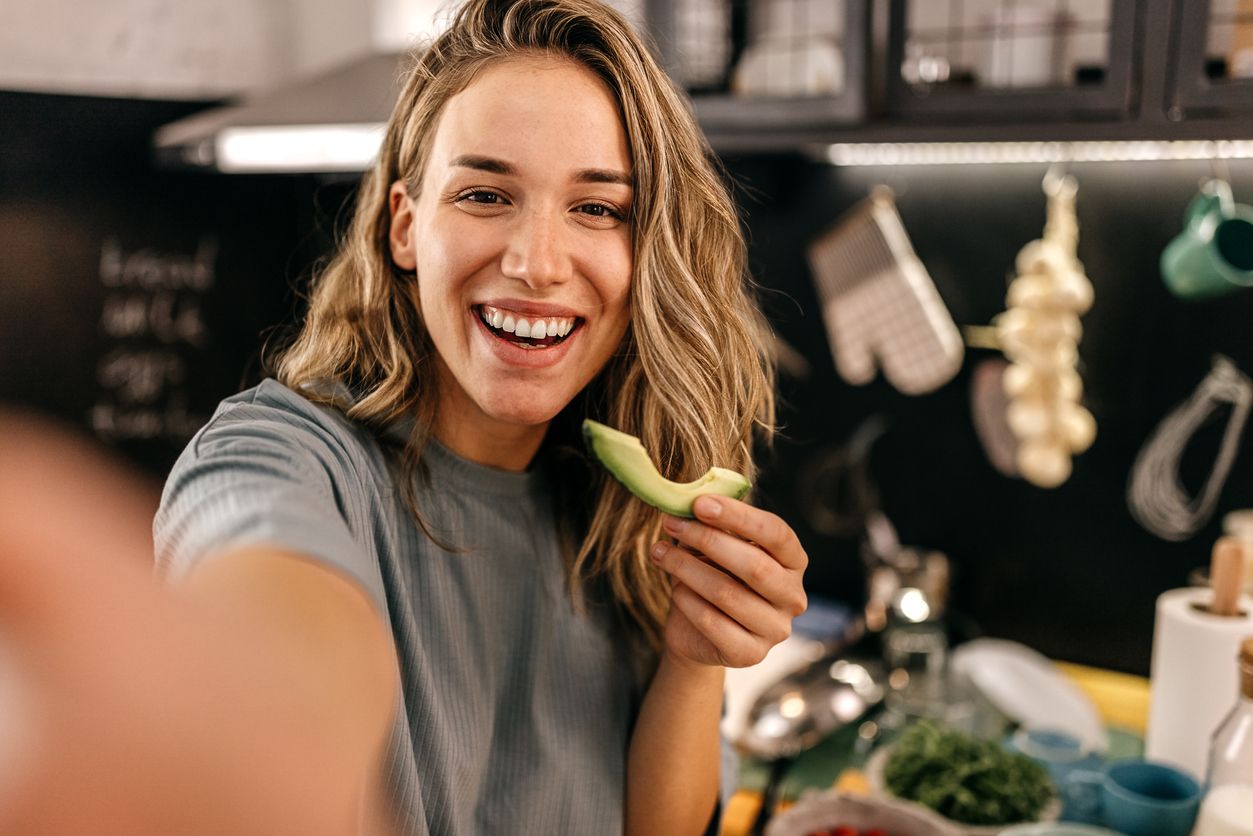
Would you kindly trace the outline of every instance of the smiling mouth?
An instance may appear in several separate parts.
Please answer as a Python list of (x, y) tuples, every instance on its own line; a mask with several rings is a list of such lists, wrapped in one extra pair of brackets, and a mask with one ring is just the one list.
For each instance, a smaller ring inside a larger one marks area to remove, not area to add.
[(476, 315), (494, 337), (526, 349), (544, 349), (560, 344), (570, 337), (583, 323), (583, 319), (578, 317), (531, 317), (486, 305), (480, 305), (475, 308)]

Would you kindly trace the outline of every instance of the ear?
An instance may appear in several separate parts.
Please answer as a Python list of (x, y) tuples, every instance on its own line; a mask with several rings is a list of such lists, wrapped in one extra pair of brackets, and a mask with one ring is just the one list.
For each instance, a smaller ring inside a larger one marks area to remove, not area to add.
[(390, 215), (389, 244), (393, 262), (402, 270), (412, 271), (416, 269), (416, 252), (414, 226), (416, 214), (416, 208), (402, 181), (395, 181), (389, 189), (389, 207)]

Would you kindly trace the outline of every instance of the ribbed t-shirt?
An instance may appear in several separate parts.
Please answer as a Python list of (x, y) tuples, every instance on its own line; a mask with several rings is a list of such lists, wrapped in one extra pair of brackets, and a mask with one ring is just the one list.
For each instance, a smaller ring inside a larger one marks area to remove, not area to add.
[(418, 502), (438, 538), (456, 547), (446, 551), (421, 531), (399, 495), (380, 442), (337, 410), (318, 405), (271, 379), (226, 400), (181, 455), (168, 478), (154, 526), (158, 571), (175, 582), (198, 562), (244, 546), (273, 545), (305, 554), (357, 582), (391, 626), (398, 656), (403, 707), (397, 714), (386, 784), (405, 833), (475, 836), (486, 834), (610, 834), (623, 832), (626, 750), (642, 691), (612, 608), (591, 594), (585, 611), (577, 611), (568, 592), (549, 485), (562, 476), (541, 462), (523, 474), (498, 470), (461, 459), (432, 439), (423, 455), (431, 480), (419, 482)]

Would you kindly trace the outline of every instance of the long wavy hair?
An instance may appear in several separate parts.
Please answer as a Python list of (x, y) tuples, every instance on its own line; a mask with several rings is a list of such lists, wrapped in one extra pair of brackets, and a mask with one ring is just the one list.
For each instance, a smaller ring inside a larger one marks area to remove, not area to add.
[(739, 220), (719, 167), (683, 96), (661, 70), (643, 41), (617, 12), (595, 0), (470, 0), (457, 11), (449, 28), (428, 47), (416, 53), (377, 158), (359, 186), (354, 217), (334, 257), (314, 280), (307, 317), (295, 338), (276, 360), (276, 374), (284, 384), (331, 402), (306, 385), (334, 379), (348, 383), (358, 396), (345, 409), (349, 417), (379, 431), (403, 418), (413, 418), (413, 429), (400, 454), (400, 486), (411, 511), (429, 536), (413, 483), (424, 476), (420, 456), (431, 435), (436, 409), (435, 352), (418, 305), (417, 276), (398, 269), (390, 257), (388, 188), (398, 180), (416, 197), (431, 141), (444, 105), (490, 63), (529, 54), (569, 59), (597, 74), (615, 95), (628, 139), (633, 175), (631, 321), (621, 346), (597, 377), (550, 425), (544, 448), (563, 460), (556, 506), (566, 545), (571, 592), (579, 600), (585, 582), (602, 581), (621, 610), (655, 649), (660, 646), (670, 601), (670, 584), (648, 559), (648, 548), (661, 536), (661, 515), (635, 498), (598, 467), (572, 468), (581, 475), (569, 479), (567, 465), (582, 455), (578, 424), (588, 416), (640, 437), (665, 476), (687, 482), (717, 464), (755, 477), (753, 446), (755, 433), (768, 440), (774, 430), (774, 367), (769, 330), (755, 303)]

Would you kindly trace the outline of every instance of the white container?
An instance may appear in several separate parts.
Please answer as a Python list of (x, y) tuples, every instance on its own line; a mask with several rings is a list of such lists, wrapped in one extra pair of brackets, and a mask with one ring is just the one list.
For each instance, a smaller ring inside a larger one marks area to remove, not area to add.
[(1235, 785), (1226, 785), (1211, 790), (1207, 795), (1201, 807), (1193, 836), (1253, 836), (1253, 786)]

